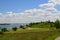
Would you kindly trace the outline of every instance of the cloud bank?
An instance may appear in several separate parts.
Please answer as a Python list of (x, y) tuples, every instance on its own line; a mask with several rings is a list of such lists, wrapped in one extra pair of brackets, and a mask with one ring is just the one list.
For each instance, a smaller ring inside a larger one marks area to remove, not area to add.
[(25, 23), (34, 22), (45, 21), (49, 20), (54, 21), (57, 19), (60, 19), (60, 11), (59, 11), (54, 7), (59, 4), (60, 6), (60, 0), (49, 0), (48, 3), (43, 4), (39, 4), (40, 9), (39, 7), (38, 9), (36, 8), (35, 8), (23, 11), (23, 12), (18, 13), (10, 12), (6, 12), (5, 14), (1, 13), (0, 14), (0, 23)]

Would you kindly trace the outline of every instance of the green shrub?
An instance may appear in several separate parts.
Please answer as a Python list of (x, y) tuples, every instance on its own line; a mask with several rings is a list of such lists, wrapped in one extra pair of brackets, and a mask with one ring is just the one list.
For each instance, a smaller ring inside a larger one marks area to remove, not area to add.
[(20, 28), (21, 28), (25, 27), (21, 25)]
[(12, 30), (16, 31), (17, 29), (17, 27), (13, 27)]
[(8, 31), (7, 28), (2, 28), (1, 31), (4, 32)]
[(25, 29), (26, 29), (26, 27), (21, 25), (20, 28)]
[(55, 29), (60, 29), (60, 21), (58, 20), (57, 21), (56, 19), (55, 24), (54, 26), (57, 28)]

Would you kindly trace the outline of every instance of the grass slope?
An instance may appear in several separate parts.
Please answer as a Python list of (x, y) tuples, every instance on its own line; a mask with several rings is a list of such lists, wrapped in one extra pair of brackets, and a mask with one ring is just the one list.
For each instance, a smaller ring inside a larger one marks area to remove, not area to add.
[[(41, 23), (33, 23), (28, 25), (32, 28), (51, 28), (53, 27), (54, 29), (54, 24), (53, 23), (43, 22)], [(51, 26), (52, 24), (52, 27)]]
[[(0, 40), (54, 40), (57, 37), (60, 36), (60, 31), (56, 31), (55, 29), (54, 31), (51, 31), (52, 30), (44, 29), (44, 28), (41, 28), (37, 30), (36, 29), (32, 29), (32, 30), (25, 29), (23, 30), (23, 29), (18, 29), (17, 31), (9, 31), (9, 32), (5, 32), (3, 35), (0, 35)], [(44, 30), (43, 29), (44, 29)], [(43, 30), (43, 31), (42, 30)]]
[(11, 30), (7, 32), (3, 32), (5, 33), (2, 35), (0, 35), (0, 40), (55, 40), (55, 38), (60, 36), (60, 30), (56, 30), (54, 26), (54, 23), (52, 23), (53, 27), (52, 28), (49, 22), (44, 22), (40, 23), (34, 23), (26, 26), (28, 27), (26, 29), (22, 29), (20, 28), (16, 31)]

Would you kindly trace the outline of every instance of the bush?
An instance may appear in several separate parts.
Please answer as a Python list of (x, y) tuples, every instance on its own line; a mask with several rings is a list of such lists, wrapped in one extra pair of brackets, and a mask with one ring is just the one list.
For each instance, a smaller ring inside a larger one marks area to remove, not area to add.
[(15, 31), (17, 30), (17, 27), (15, 27), (13, 28), (11, 29)]
[(27, 25), (26, 23), (26, 27), (29, 27), (28, 23)]
[(60, 29), (60, 21), (58, 19), (57, 21), (56, 19), (55, 24), (56, 29)]
[(26, 27), (21, 25), (20, 28), (25, 29), (26, 29)]
[(4, 32), (8, 31), (7, 28), (2, 28), (1, 31)]
[(20, 28), (21, 28), (25, 27), (21, 25)]

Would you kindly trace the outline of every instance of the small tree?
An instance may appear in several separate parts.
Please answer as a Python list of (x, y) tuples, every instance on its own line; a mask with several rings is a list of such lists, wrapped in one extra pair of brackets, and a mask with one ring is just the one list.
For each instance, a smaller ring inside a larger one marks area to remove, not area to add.
[(22, 26), (21, 24), (20, 28), (25, 29), (26, 29), (26, 26)]
[(20, 28), (21, 28), (25, 27), (21, 25)]
[(53, 24), (53, 22), (50, 22), (50, 27), (54, 27)]
[(60, 21), (58, 19), (57, 21), (56, 19), (55, 24), (56, 29), (59, 29), (60, 27)]
[(1, 31), (4, 32), (8, 31), (7, 28), (2, 28)]
[(16, 31), (17, 29), (17, 27), (13, 27), (12, 30)]

